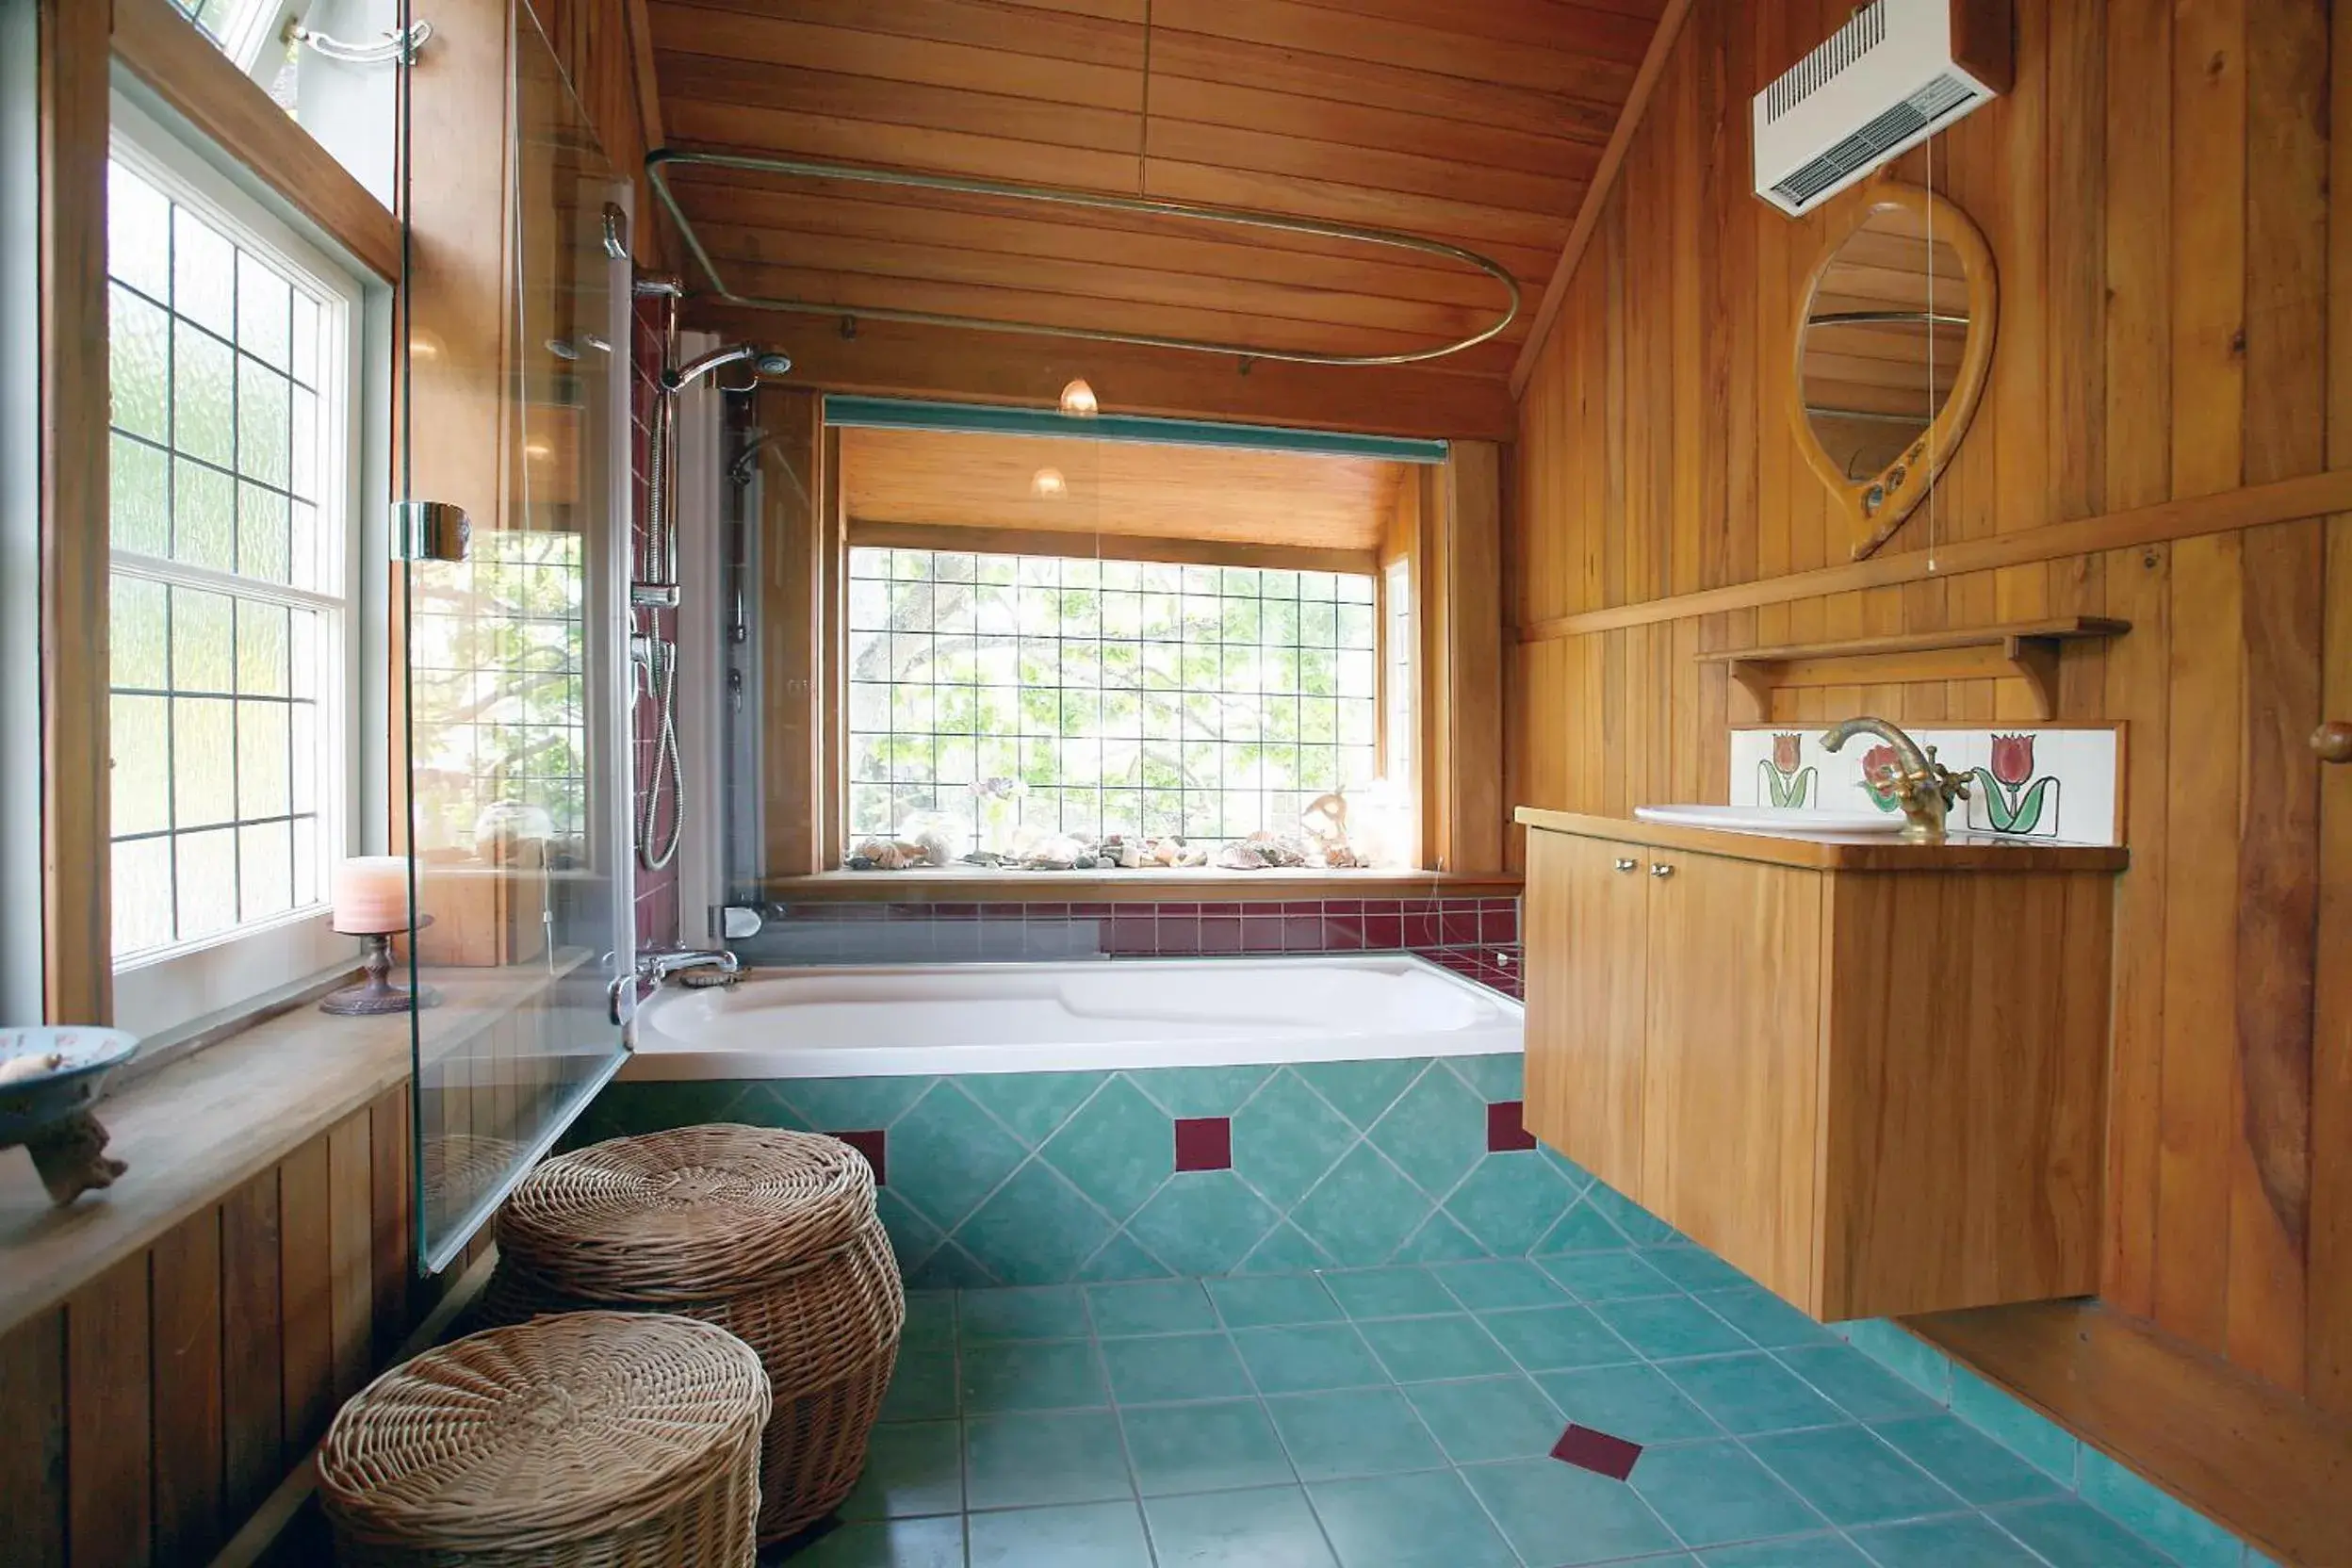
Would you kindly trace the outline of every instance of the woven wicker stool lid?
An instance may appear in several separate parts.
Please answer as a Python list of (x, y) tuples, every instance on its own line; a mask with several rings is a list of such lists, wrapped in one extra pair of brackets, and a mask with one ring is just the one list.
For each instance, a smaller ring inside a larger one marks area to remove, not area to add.
[(421, 1547), (514, 1551), (577, 1539), (585, 1527), (604, 1534), (658, 1515), (707, 1485), (712, 1464), (755, 1439), (770, 1412), (770, 1385), (756, 1352), (722, 1328), (665, 1314), (577, 1313), (486, 1331), (427, 1352), (378, 1379), (339, 1412), (318, 1453), (321, 1498), (338, 1529), (357, 1539)]
[(588, 1300), (647, 1303), (705, 1301), (774, 1282), (778, 1275), (825, 1257), (857, 1239), (875, 1210), (872, 1171), (859, 1153), (829, 1136), (727, 1124), (713, 1124), (610, 1140), (544, 1162), (517, 1187), (500, 1212), (497, 1231), (502, 1259), (574, 1297)]

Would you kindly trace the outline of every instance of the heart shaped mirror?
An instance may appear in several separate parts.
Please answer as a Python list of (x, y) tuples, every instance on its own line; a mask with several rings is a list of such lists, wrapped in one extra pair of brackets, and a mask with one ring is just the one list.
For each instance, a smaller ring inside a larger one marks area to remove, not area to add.
[(1920, 188), (1888, 182), (1865, 190), (1815, 265), (1805, 294), (1792, 357), (1794, 433), (1806, 458), (1849, 518), (1856, 561), (1881, 547), (1923, 500), (1968, 427), (1987, 376), (1997, 323), (1998, 294), (1992, 255), (1980, 231), (1951, 203)]

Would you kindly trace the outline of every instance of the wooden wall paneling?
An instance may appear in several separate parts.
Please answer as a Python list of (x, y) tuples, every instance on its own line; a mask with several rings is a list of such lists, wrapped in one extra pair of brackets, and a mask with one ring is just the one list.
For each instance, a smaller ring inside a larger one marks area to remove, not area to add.
[(221, 1204), (222, 1380), (224, 1513), (231, 1520), (248, 1517), (278, 1482), (286, 1450), (282, 1340), (285, 1304), (281, 1284), (280, 1171), (272, 1167), (228, 1195)]
[(282, 1361), (283, 1429), (280, 1472), (321, 1437), (334, 1410), (337, 1348), (335, 1333), (335, 1282), (328, 1139), (320, 1136), (305, 1144), (280, 1164), (279, 1265)]
[(1449, 760), (1452, 775), (1447, 792), (1447, 854), (1439, 869), (1465, 872), (1495, 871), (1505, 864), (1505, 830), (1510, 808), (1501, 789), (1503, 618), (1501, 594), (1502, 472), (1499, 448), (1489, 442), (1456, 442), (1441, 472), (1446, 492), (1446, 604), (1449, 637), (1445, 722), (1450, 731)]
[(0, 1538), (23, 1568), (64, 1568), (67, 1561), (67, 1451), (64, 1308), (50, 1308), (0, 1334), (0, 1410), (8, 1413), (9, 1441), (0, 1445)]
[[(2320, 769), (2318, 885), (2311, 1138), (2312, 1156), (2308, 1257), (2307, 1388), (2314, 1404), (2339, 1417), (2352, 1415), (2352, 766), (2335, 765)], [(2333, 719), (2352, 715), (2352, 515), (2328, 520), (2322, 711)], [(2352, 61), (2340, 41), (2336, 72), (2340, 84), (2352, 74)], [(2352, 196), (2352, 187), (2338, 186), (2338, 204)], [(2352, 251), (2352, 236), (2337, 241)]]
[[(328, 1231), (330, 1272), (329, 1322), (332, 1340), (332, 1394), (336, 1406), (359, 1391), (370, 1370), (373, 1349), (373, 1255), (375, 1245), (372, 1180), (371, 1113), (364, 1108), (332, 1129), (327, 1136)], [(498, 1074), (502, 1083), (512, 1076), (512, 1063), (503, 1065)]]
[(822, 429), (812, 395), (764, 386), (758, 395), (756, 423), (771, 436), (760, 455), (758, 565), (761, 593), (762, 681), (768, 720), (762, 728), (766, 776), (766, 874), (801, 874), (829, 869), (819, 824), (827, 794), (823, 727), (816, 699), (830, 646), (827, 631), (835, 623), (821, 612), (826, 546), (822, 526), (821, 445), (839, 445), (841, 433)]
[(69, 1298), (65, 1309), (66, 1339), (68, 1538), (74, 1568), (118, 1568), (149, 1560), (154, 1540), (152, 1484), (153, 1449), (149, 1254), (142, 1251), (120, 1263)]
[(206, 1561), (226, 1535), (223, 1503), (224, 1455), (222, 1246), (222, 1210), (212, 1205), (172, 1229), (151, 1248), (155, 1560), (166, 1563)]
[(2241, 538), (2226, 535), (2180, 542), (2172, 553), (2171, 724), (2163, 782), (2167, 793), (2166, 913), (2162, 972), (2164, 991), (2164, 1085), (2155, 1285), (2156, 1316), (2189, 1340), (2219, 1352), (2226, 1345), (2230, 1149), (2240, 1119), (2237, 1075), (2235, 914), (2244, 695)]
[(37, 156), (40, 186), (41, 544), (44, 993), (49, 1021), (103, 1024), (111, 1021), (110, 862), (106, 794), (91, 784), (107, 776), (108, 366), (87, 346), (106, 341), (107, 298), (104, 269), (91, 261), (105, 253), (111, 8), (71, 0), (39, 0), (36, 26), (40, 53)]
[(2144, 1316), (2153, 1315), (2164, 1092), (2163, 1071), (2166, 988), (2164, 981), (2169, 793), (2164, 782), (2170, 743), (2171, 546), (2115, 551), (2106, 558), (2110, 612), (2132, 621), (2134, 632), (2120, 641), (2109, 661), (2104, 716), (2125, 724), (2126, 771), (2122, 833), (2133, 859), (2118, 881), (2115, 974), (2110, 1075), (2106, 1250), (2100, 1293), (2123, 1310)]
[(416, 1310), (410, 1300), (413, 1273), (409, 1261), (414, 1250), (412, 1093), (404, 1085), (380, 1097), (369, 1109), (369, 1173), (372, 1366), (383, 1366), (399, 1348)]
[[(2352, 766), (2321, 768), (2316, 978), (2312, 1072), (2312, 1184), (2308, 1255), (2307, 1390), (2314, 1404), (2335, 1415), (2352, 1414)], [(2345, 369), (2346, 348), (2352, 344), (2352, 136), (2331, 136), (2328, 146), (2327, 462), (2335, 468), (2352, 465), (2352, 374)], [(2326, 519), (2322, 708), (2330, 719), (2352, 717), (2352, 515)], [(2352, 104), (2352, 4), (2336, 0), (2330, 17), (2329, 103)]]

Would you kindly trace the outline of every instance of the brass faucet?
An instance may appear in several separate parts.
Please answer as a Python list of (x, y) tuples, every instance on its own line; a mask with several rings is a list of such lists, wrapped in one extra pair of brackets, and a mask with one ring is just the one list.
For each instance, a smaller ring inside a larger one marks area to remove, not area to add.
[(1947, 838), (1946, 820), (1952, 805), (1969, 796), (1968, 779), (1938, 763), (1935, 746), (1921, 748), (1904, 730), (1883, 719), (1864, 715), (1839, 724), (1820, 737), (1823, 749), (1835, 753), (1857, 734), (1868, 733), (1886, 741), (1895, 752), (1895, 761), (1864, 781), (1862, 787), (1897, 800), (1906, 820), (1901, 837), (1916, 841), (1941, 842)]

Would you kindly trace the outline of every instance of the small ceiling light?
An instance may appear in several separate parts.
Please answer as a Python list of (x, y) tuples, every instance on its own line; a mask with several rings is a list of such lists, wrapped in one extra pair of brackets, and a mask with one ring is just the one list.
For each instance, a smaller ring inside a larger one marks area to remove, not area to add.
[(1063, 474), (1056, 468), (1049, 466), (1037, 469), (1033, 476), (1031, 489), (1034, 496), (1046, 499), (1060, 499), (1068, 494), (1068, 483)]
[(1082, 378), (1070, 381), (1060, 393), (1060, 410), (1067, 415), (1082, 417), (1092, 417), (1099, 412), (1099, 403), (1095, 393), (1086, 381)]
[(542, 442), (527, 442), (523, 449), (526, 455), (533, 460), (545, 460), (552, 455), (552, 449), (548, 444)]

